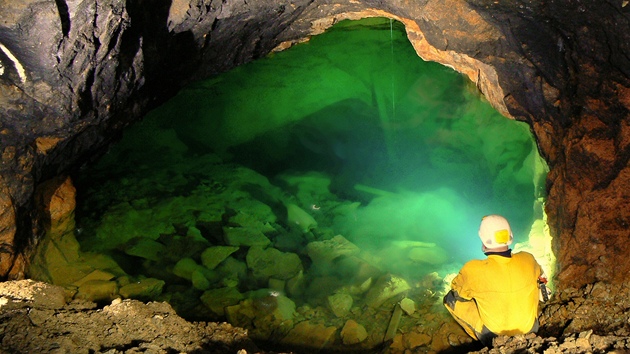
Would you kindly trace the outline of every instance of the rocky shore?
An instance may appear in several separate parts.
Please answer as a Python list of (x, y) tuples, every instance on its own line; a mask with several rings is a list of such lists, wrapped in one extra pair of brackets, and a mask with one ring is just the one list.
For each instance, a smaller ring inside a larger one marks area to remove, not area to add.
[[(170, 305), (160, 302), (143, 303), (136, 300), (123, 300), (117, 299), (102, 307), (92, 302), (75, 300), (67, 302), (68, 297), (63, 288), (29, 280), (0, 283), (0, 353), (33, 353), (38, 352), (61, 353), (246, 353), (313, 352), (328, 353), (336, 350), (305, 348), (276, 348), (251, 340), (246, 330), (225, 323), (205, 322), (189, 322), (177, 315)], [(629, 310), (623, 307), (628, 289), (610, 289), (601, 283), (578, 290), (565, 291), (555, 296), (543, 309), (540, 333), (513, 337), (499, 337), (495, 339), (493, 348), (481, 348), (470, 342), (461, 342), (437, 352), (448, 353), (616, 353), (630, 353)], [(400, 339), (395, 339), (371, 351), (382, 353), (436, 353), (428, 346), (418, 346), (412, 350), (399, 347)], [(609, 303), (610, 313), (600, 313), (588, 311), (593, 305), (599, 306), (602, 301)], [(617, 318), (617, 326), (599, 326), (609, 315)]]

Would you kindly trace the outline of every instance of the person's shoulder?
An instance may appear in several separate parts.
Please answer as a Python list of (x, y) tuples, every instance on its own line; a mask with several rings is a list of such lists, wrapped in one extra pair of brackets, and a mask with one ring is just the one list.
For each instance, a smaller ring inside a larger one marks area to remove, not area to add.
[(535, 259), (535, 258), (531, 253), (524, 251), (520, 251), (515, 253), (514, 254), (513, 252), (512, 257), (520, 258)]
[(481, 267), (488, 262), (487, 261), (486, 259), (482, 260), (476, 259), (475, 259), (467, 261), (462, 268), (462, 270), (466, 270), (473, 269), (480, 267)]
[(483, 258), (485, 259), (472, 259), (467, 261), (464, 265), (473, 264), (479, 264), (483, 263), (487, 261), (487, 258)]

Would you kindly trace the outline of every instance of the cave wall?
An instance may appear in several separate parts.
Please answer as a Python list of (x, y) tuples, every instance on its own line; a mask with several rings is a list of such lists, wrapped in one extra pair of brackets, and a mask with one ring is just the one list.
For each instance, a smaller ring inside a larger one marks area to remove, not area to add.
[(189, 81), (222, 72), (276, 50), (281, 50), (321, 32), (339, 20), (375, 16), (391, 17), (404, 23), (410, 40), (421, 57), (448, 65), (468, 76), (504, 116), (528, 122), (550, 169), (546, 209), (558, 263), (557, 288), (577, 287), (597, 281), (623, 282), (630, 269), (627, 242), (630, 224), (630, 166), (630, 115), (630, 7), (627, 2), (566, 0), (531, 3), (527, 1), (445, 0), (402, 1), (350, 0), (335, 1), (315, 0), (278, 1), (146, 0), (55, 0), (3, 1), (0, 10), (0, 145), (2, 156), (0, 179), (0, 278), (10, 279), (23, 277), (33, 248), (41, 237), (46, 212), (37, 209), (34, 195), (36, 187), (60, 175), (68, 174), (99, 154), (118, 137), (123, 128), (166, 99)]

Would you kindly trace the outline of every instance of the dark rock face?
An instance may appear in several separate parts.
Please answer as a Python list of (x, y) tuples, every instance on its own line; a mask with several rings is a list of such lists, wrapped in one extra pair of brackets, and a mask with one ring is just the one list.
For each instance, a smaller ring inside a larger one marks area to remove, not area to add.
[(23, 0), (3, 3), (0, 10), (0, 143), (2, 158), (0, 177), (0, 278), (22, 278), (30, 250), (37, 243), (45, 213), (35, 208), (34, 191), (41, 183), (73, 170), (107, 146), (127, 124), (166, 99), (191, 80), (221, 72), (318, 33), (340, 19), (379, 16), (391, 17), (403, 22), (420, 57), (450, 65), (469, 76), (502, 114), (528, 122), (550, 167), (546, 208), (558, 261), (557, 284), (560, 290), (603, 281), (622, 284), (630, 270), (628, 238), (630, 221), (630, 73), (630, 5), (620, 0), (591, 1), (559, 0), (545, 2), (472, 0), (397, 2), (363, 0), (334, 2), (298, 0), (291, 3), (194, 0), (148, 1)]

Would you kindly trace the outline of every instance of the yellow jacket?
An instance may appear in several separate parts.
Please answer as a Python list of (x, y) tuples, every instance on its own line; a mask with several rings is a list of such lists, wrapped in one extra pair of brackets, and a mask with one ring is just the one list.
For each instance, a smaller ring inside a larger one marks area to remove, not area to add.
[(531, 330), (538, 313), (539, 292), (537, 280), (541, 273), (541, 267), (530, 253), (524, 252), (518, 252), (509, 257), (491, 254), (485, 260), (473, 260), (466, 263), (452, 282), (451, 287), (461, 297), (468, 300), (474, 299), (478, 307), (480, 319), (489, 330), (499, 335), (509, 335), (524, 334)]

